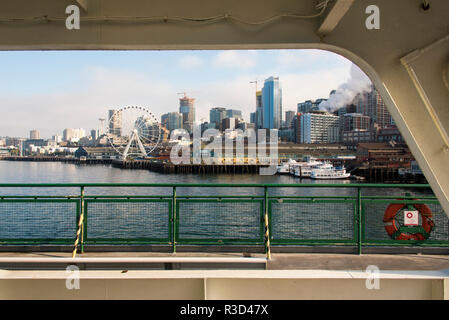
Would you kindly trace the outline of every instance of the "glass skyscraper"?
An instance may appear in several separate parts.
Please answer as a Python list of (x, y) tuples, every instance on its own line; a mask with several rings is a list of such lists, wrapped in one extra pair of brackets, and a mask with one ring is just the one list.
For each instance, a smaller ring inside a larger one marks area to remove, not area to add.
[(210, 110), (210, 121), (208, 122), (215, 124), (215, 128), (217, 129), (221, 129), (222, 121), (225, 117), (226, 119), (226, 109), (224, 108), (216, 107), (211, 109)]
[(193, 125), (195, 121), (195, 108), (194, 103), (195, 99), (188, 98), (187, 96), (182, 97), (184, 98), (180, 98), (180, 113), (182, 114), (183, 118), (183, 125), (182, 123), (183, 128), (187, 130), (190, 133), (194, 132), (193, 131)]
[(161, 125), (171, 132), (172, 131), (176, 129), (179, 129), (183, 127), (183, 116), (181, 113), (175, 112), (168, 112), (170, 113), (163, 114), (161, 117)]
[(262, 120), (263, 124), (262, 128), (269, 129), (280, 129), (282, 125), (282, 90), (280, 86), (279, 79), (278, 77), (271, 77), (266, 79), (262, 91)]

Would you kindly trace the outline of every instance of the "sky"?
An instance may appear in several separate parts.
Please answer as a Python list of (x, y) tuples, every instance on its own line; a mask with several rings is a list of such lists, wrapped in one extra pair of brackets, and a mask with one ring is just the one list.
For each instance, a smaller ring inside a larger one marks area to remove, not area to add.
[(264, 79), (278, 75), (282, 88), (283, 111), (296, 110), (297, 103), (318, 98), (328, 98), (331, 91), (349, 80), (352, 62), (334, 53), (318, 50), (233, 50), (209, 51), (0, 51), (0, 136), (11, 136), (28, 137), (30, 130), (37, 129), (45, 139), (62, 132), (65, 128), (84, 128), (87, 132), (100, 126), (99, 118), (107, 118), (107, 110), (130, 105), (146, 106), (159, 120), (162, 113), (179, 111), (179, 93), (186, 92), (188, 96), (196, 99), (196, 121), (209, 121), (209, 110), (213, 107), (222, 107), (242, 110), (244, 119), (249, 122), (250, 112), (255, 112), (255, 85), (249, 82), (258, 79), (258, 91), (262, 88)]

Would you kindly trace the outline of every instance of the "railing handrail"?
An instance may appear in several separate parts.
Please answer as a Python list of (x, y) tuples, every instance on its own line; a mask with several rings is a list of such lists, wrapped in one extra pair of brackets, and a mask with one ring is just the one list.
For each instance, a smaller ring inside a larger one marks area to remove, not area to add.
[[(354, 230), (353, 239), (315, 239), (299, 241), (301, 245), (305, 244), (310, 245), (315, 243), (320, 244), (327, 243), (335, 245), (356, 245), (360, 255), (364, 244), (380, 244), (384, 243), (397, 245), (389, 240), (376, 240), (372, 243), (364, 235), (365, 221), (364, 204), (370, 203), (405, 203), (409, 205), (418, 204), (438, 204), (437, 197), (423, 196), (414, 196), (407, 192), (400, 196), (392, 194), (382, 196), (364, 195), (363, 188), (423, 188), (430, 189), (429, 184), (386, 184), (364, 183), (317, 183), (295, 184), (257, 183), (143, 183), (0, 183), (0, 188), (78, 188), (81, 192), (77, 195), (62, 196), (50, 195), (3, 195), (0, 189), (0, 202), (10, 203), (31, 202), (63, 202), (67, 200), (76, 203), (76, 240), (73, 246), (73, 257), (79, 251), (84, 253), (84, 241), (88, 232), (87, 217), (89, 215), (87, 207), (94, 202), (123, 202), (125, 198), (135, 202), (143, 201), (165, 202), (169, 208), (169, 213), (167, 217), (168, 231), (167, 237), (163, 239), (156, 238), (134, 239), (138, 242), (143, 241), (154, 243), (171, 245), (175, 254), (178, 244), (217, 244), (209, 239), (200, 240), (196, 239), (188, 240), (181, 238), (178, 230), (179, 218), (178, 214), (179, 204), (188, 201), (194, 202), (209, 201), (208, 198), (218, 201), (229, 202), (256, 202), (261, 203), (260, 230), (260, 238), (241, 242), (248, 244), (257, 244), (264, 243), (267, 259), (270, 258), (271, 244), (289, 244), (290, 239), (278, 239), (272, 242), (271, 209), (271, 204), (275, 202), (298, 203), (306, 202), (317, 203), (340, 203), (345, 202), (351, 204), (352, 218)], [(169, 188), (173, 191), (167, 194), (159, 195), (143, 195), (144, 191), (137, 195), (127, 194), (123, 192), (119, 195), (85, 195), (84, 190), (89, 187), (94, 188), (107, 187), (164, 188)], [(327, 196), (319, 195), (277, 195), (274, 191), (278, 188), (327, 188), (332, 189), (343, 188), (355, 190), (356, 194)], [(176, 191), (183, 187), (188, 188), (263, 188), (263, 195), (251, 190), (250, 194), (230, 195), (224, 195), (217, 191), (210, 195), (179, 195)], [(435, 243), (429, 241), (428, 245), (448, 245), (449, 241)], [(236, 244), (235, 239), (228, 239), (229, 243)], [(116, 241), (113, 239), (106, 239), (102, 241)], [(124, 241), (133, 241), (133, 239), (126, 239)], [(22, 241), (27, 239), (14, 239)]]
[(391, 184), (369, 183), (365, 183), (317, 184), (312, 183), (302, 184), (263, 184), (246, 184), (242, 183), (232, 184), (226, 183), (222, 184), (218, 183), (0, 183), (0, 187), (8, 188), (19, 187), (168, 187), (229, 187), (249, 187), (247, 188), (256, 187), (285, 188), (294, 187), (305, 188), (303, 187), (332, 188), (430, 188), (430, 184)]

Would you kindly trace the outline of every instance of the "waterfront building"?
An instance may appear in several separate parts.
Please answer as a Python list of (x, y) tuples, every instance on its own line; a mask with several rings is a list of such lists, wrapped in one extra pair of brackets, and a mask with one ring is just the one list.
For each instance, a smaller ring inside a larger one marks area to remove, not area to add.
[(358, 163), (368, 162), (371, 167), (386, 167), (390, 168), (409, 167), (411, 162), (414, 158), (407, 146), (395, 147), (392, 146), (388, 143), (359, 143), (357, 146), (356, 157)]
[(279, 129), (282, 124), (282, 91), (278, 77), (270, 77), (265, 80), (263, 89), (262, 90), (262, 104), (263, 124), (262, 128), (269, 129)]
[(301, 143), (329, 143), (328, 136), (328, 127), (339, 127), (339, 117), (323, 111), (313, 111), (315, 112), (305, 114), (301, 116), (301, 131), (301, 135), (300, 139)]
[(349, 131), (342, 131), (341, 134), (341, 142), (346, 145), (350, 145), (355, 146), (360, 143), (375, 142), (377, 134), (376, 133), (377, 130), (376, 127), (373, 127), (369, 129), (356, 129)]
[(5, 146), (11, 146), (18, 147), (27, 139), (22, 138), (12, 137), (6, 137), (5, 140)]
[(38, 130), (31, 130), (30, 133), (30, 139), (40, 139), (40, 134)]
[(23, 143), (21, 145), (22, 150), (22, 154), (26, 154), (34, 152), (36, 152), (36, 147), (41, 147), (48, 146), (48, 142), (43, 139), (30, 139), (23, 141)]
[(177, 112), (168, 112), (170, 113), (163, 114), (161, 117), (161, 126), (165, 128), (170, 132), (176, 129), (181, 129), (183, 124), (183, 116), (181, 113)]
[(118, 111), (112, 109), (108, 111), (109, 127), (109, 133), (118, 137), (121, 137), (122, 133), (122, 113)]
[(399, 130), (396, 126), (390, 126), (392, 127), (381, 128), (378, 130), (377, 137), (377, 141), (380, 142), (388, 142), (393, 141), (399, 143), (405, 143), (405, 142)]
[(195, 108), (194, 104), (195, 100), (194, 98), (188, 98), (185, 94), (184, 97), (180, 98), (180, 102), (179, 111), (182, 115), (182, 127), (190, 133), (194, 132), (193, 131), (193, 127), (195, 120)]
[(210, 109), (210, 121), (208, 121), (212, 124), (215, 124), (215, 128), (221, 130), (222, 119), (226, 118), (226, 109), (221, 107), (217, 107)]

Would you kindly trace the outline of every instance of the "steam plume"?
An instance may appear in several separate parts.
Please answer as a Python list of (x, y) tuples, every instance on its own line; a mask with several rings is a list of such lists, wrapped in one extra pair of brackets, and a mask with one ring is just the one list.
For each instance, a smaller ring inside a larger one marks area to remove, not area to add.
[(353, 63), (350, 70), (350, 77), (347, 82), (339, 86), (337, 90), (333, 93), (332, 93), (327, 101), (323, 101), (319, 106), (321, 110), (325, 110), (329, 112), (333, 112), (343, 107), (352, 103), (357, 94), (367, 92), (371, 90), (371, 82), (369, 78)]

